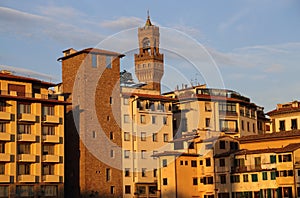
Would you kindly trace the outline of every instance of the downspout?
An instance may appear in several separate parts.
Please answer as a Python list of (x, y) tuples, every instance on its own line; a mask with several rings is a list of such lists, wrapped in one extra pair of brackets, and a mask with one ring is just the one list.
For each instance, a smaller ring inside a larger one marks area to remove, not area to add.
[(296, 178), (295, 163), (294, 158), (295, 160), (294, 155), (295, 157), (294, 152), (293, 150), (292, 154), (293, 158), (292, 157), (293, 168), (293, 172), (294, 186), (294, 193), (295, 197), (300, 195), (297, 195), (297, 187), (296, 183), (297, 185)]
[(176, 156), (174, 156), (175, 160), (174, 159), (175, 171), (175, 188), (176, 198), (178, 197), (177, 192), (178, 194), (177, 189), (177, 184), (178, 186), (177, 181), (177, 165), (176, 167), (177, 162), (176, 159), (177, 161)]
[(134, 136), (133, 138), (134, 130), (134, 122), (133, 109), (134, 103), (137, 99), (135, 96), (134, 98), (131, 102), (131, 126), (132, 132), (131, 136), (132, 142), (132, 161), (133, 171), (132, 169), (133, 173), (133, 184), (135, 181), (135, 163), (136, 153), (134, 151)]

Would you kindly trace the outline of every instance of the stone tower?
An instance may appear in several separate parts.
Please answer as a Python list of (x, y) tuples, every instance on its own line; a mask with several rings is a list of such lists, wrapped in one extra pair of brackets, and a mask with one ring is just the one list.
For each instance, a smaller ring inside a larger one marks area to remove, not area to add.
[(164, 59), (163, 54), (160, 54), (159, 49), (159, 39), (160, 35), (159, 32), (159, 28), (151, 23), (150, 19), (149, 14), (147, 20), (144, 26), (138, 29), (139, 50), (139, 54), (135, 54), (135, 73), (139, 81), (139, 82), (143, 82), (148, 83), (143, 88), (152, 90), (156, 90), (160, 92), (161, 88), (161, 79), (163, 75), (164, 71)]

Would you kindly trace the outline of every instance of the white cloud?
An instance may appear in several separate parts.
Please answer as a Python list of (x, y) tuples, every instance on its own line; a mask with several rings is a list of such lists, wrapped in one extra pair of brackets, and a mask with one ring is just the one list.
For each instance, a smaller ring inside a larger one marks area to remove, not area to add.
[(146, 21), (140, 18), (134, 17), (127, 17), (123, 16), (113, 20), (107, 20), (100, 23), (100, 24), (102, 27), (116, 30), (122, 30), (137, 27), (142, 25), (142, 24)]

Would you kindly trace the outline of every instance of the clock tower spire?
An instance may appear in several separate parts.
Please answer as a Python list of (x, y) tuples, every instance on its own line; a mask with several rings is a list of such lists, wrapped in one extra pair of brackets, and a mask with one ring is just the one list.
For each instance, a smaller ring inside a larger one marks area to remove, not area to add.
[(156, 90), (160, 92), (161, 88), (161, 79), (164, 73), (164, 58), (163, 54), (160, 54), (159, 49), (159, 39), (160, 35), (159, 32), (159, 28), (151, 23), (149, 11), (146, 13), (148, 14), (146, 22), (144, 26), (139, 28), (138, 29), (139, 53), (135, 55), (135, 73), (139, 81), (139, 82), (143, 82), (148, 83), (143, 88), (152, 90)]

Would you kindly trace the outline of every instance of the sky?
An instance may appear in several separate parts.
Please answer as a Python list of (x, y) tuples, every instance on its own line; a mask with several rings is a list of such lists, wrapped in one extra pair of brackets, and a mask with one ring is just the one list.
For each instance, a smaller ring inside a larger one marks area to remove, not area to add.
[(173, 1), (169, 0), (159, 1), (108, 1), (90, 0), (86, 1), (52, 0), (43, 1), (33, 0), (22, 3), (16, 0), (1, 0), (0, 5), (0, 69), (8, 69), (26, 75), (57, 83), (61, 81), (61, 63), (56, 60), (62, 56), (62, 51), (69, 48), (80, 50), (85, 48), (96, 47), (116, 51), (126, 55), (121, 62), (121, 70), (125, 69), (133, 73), (133, 55), (137, 50), (137, 27), (142, 27), (147, 19), (147, 10), (149, 10), (152, 23), (160, 28), (160, 40), (161, 52), (165, 54), (165, 72), (162, 82), (165, 92), (174, 89), (177, 85), (195, 83), (206, 84), (210, 87), (232, 89), (250, 98), (252, 102), (264, 107), (266, 112), (275, 108), (276, 104), (299, 100), (300, 92), (300, 25), (300, 0), (233, 0), (219, 1), (215, 0), (207, 1)]

